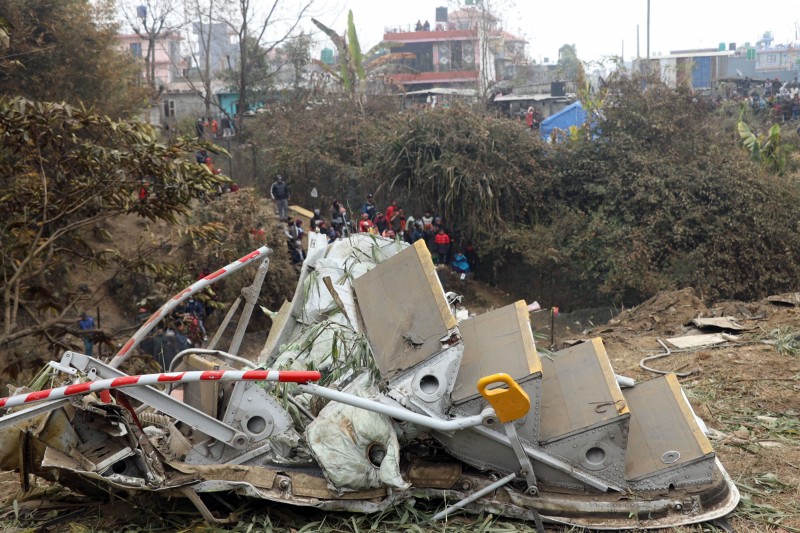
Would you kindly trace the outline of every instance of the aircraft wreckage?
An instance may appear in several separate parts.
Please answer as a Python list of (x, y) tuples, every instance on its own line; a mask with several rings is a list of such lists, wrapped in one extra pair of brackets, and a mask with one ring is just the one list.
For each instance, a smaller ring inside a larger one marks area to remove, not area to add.
[[(488, 512), (531, 521), (560, 523), (608, 530), (667, 527), (718, 519), (738, 504), (739, 493), (715, 454), (673, 374), (621, 389), (600, 338), (545, 356), (537, 353), (524, 301), (457, 322), (424, 243), (409, 245), (362, 234), (327, 245), (325, 236), (312, 234), (295, 296), (276, 313), (266, 344), (254, 363), (237, 354), (268, 267), (269, 250), (264, 247), (186, 288), (158, 310), (109, 363), (70, 350), (48, 368), (65, 386), (40, 392), (21, 389), (0, 403), (7, 412), (0, 420), (0, 467), (47, 478), (86, 493), (110, 492), (189, 498), (208, 521), (217, 521), (200, 495), (225, 493), (321, 509), (372, 513), (413, 497), (445, 501), (435, 520), (460, 512)], [(118, 369), (144, 337), (180, 302), (236, 269), (261, 261), (253, 282), (231, 308), (207, 348), (181, 351), (164, 374), (129, 376)], [(227, 351), (216, 348), (239, 306), (243, 308)]]

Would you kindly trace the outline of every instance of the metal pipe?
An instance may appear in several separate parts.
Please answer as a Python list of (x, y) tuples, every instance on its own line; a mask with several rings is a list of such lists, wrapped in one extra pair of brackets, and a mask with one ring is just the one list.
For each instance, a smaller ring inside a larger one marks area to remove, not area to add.
[(673, 353), (668, 346), (660, 339), (656, 341), (664, 348), (665, 352), (651, 356), (646, 357), (640, 360), (639, 365), (642, 369), (658, 374), (666, 375), (667, 374), (673, 373), (678, 377), (687, 377), (693, 373), (693, 371), (685, 372), (681, 373), (656, 369), (648, 366), (644, 363), (654, 360), (669, 356)]
[(646, 47), (647, 59), (650, 60), (650, 0), (647, 0), (647, 43)]
[(432, 519), (434, 521), (447, 517), (450, 513), (467, 505), (477, 500), (483, 496), (505, 485), (514, 479), (517, 475), (516, 473), (512, 473), (500, 479), (467, 497), (437, 513)]
[(0, 399), (0, 408), (10, 407), (42, 401), (76, 396), (98, 391), (131, 387), (140, 387), (164, 383), (187, 383), (205, 381), (270, 381), (304, 383), (321, 379), (320, 371), (286, 371), (266, 370), (230, 371), (198, 371), (136, 375), (129, 375), (70, 385), (56, 388), (16, 395)]
[(45, 413), (49, 412), (67, 405), (70, 402), (64, 398), (59, 400), (54, 400), (47, 403), (43, 403), (0, 417), (0, 429), (16, 424), (20, 422), (39, 415)]
[(395, 419), (412, 423), (440, 431), (453, 431), (483, 425), (487, 419), (497, 420), (495, 412), (492, 408), (485, 408), (481, 414), (447, 420), (434, 418), (413, 412), (403, 408), (388, 405), (372, 400), (312, 384), (302, 384), (297, 386), (302, 392), (322, 397), (331, 400), (388, 416)]
[(109, 367), (118, 368), (123, 362), (129, 358), (132, 351), (155, 327), (155, 326), (175, 308), (191, 296), (217, 281), (244, 267), (257, 257), (268, 255), (272, 251), (266, 246), (262, 246), (228, 265), (200, 279), (174, 296), (151, 316), (119, 351), (110, 362)]
[(228, 311), (222, 322), (207, 346), (208, 349), (215, 349), (217, 344), (222, 337), (230, 321), (237, 310), (243, 299), (241, 295), (234, 301), (234, 303)]

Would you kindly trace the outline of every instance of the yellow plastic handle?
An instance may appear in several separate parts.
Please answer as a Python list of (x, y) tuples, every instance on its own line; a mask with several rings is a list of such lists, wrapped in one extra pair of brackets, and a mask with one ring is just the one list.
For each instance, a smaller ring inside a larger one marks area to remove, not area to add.
[[(502, 373), (482, 377), (477, 384), (477, 388), (479, 392), (491, 405), (494, 409), (499, 419), (503, 424), (524, 417), (528, 412), (530, 408), (530, 399), (528, 395), (508, 374)], [(501, 388), (487, 389), (487, 387), (494, 384), (504, 384), (507, 388), (499, 387)]]

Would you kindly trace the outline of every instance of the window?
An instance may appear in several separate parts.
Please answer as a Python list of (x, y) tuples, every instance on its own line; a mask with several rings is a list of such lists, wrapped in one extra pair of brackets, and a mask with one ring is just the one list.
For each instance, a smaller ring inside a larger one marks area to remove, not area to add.
[(175, 118), (175, 100), (165, 100), (163, 104), (164, 118)]
[(462, 59), (463, 61), (462, 41), (453, 41), (451, 44), (451, 68), (454, 70), (460, 70), (463, 68)]
[(130, 43), (130, 49), (131, 55), (135, 57), (140, 58), (142, 57), (142, 47), (141, 43)]
[(766, 57), (766, 63), (771, 64), (773, 64), (777, 62), (777, 54), (768, 54)]

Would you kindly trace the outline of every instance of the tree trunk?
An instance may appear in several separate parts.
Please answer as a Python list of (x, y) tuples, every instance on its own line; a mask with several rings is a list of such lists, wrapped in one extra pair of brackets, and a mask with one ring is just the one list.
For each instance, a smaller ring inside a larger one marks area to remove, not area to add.
[(212, 33), (212, 14), (214, 2), (212, 0), (209, 4), (207, 34), (205, 42), (204, 74), (203, 79), (204, 88), (205, 114), (206, 117), (210, 117), (211, 113), (211, 101), (212, 97), (211, 78), (210, 49)]
[(151, 87), (156, 88), (155, 69), (155, 35), (150, 34), (148, 38), (148, 57), (147, 64), (148, 70), (148, 81)]
[(247, 37), (247, 18), (245, 17), (241, 28), (240, 37), (240, 69), (238, 111), (236, 114), (237, 126), (237, 135), (241, 135), (245, 132), (243, 126), (244, 122), (243, 116), (246, 110), (247, 100), (246, 94), (247, 86), (247, 70), (248, 66)]

